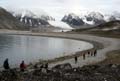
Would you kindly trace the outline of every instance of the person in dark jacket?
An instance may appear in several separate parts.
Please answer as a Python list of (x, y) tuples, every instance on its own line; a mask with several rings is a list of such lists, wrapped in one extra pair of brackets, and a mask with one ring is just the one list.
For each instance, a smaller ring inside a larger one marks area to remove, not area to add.
[(23, 73), (24, 72), (26, 68), (26, 65), (23, 60), (20, 65), (20, 69)]
[(89, 50), (88, 53), (88, 58), (90, 56), (91, 52)]
[(76, 55), (74, 58), (75, 59), (75, 63), (77, 63), (78, 59)]
[(45, 63), (45, 64), (44, 68), (48, 69), (48, 63)]
[(3, 66), (5, 70), (6, 68), (6, 70), (10, 69), (9, 62), (8, 61), (8, 57), (4, 62)]
[(86, 55), (84, 53), (83, 55), (83, 60), (87, 59), (86, 58)]
[(97, 50), (94, 50), (94, 56), (98, 55), (97, 54)]

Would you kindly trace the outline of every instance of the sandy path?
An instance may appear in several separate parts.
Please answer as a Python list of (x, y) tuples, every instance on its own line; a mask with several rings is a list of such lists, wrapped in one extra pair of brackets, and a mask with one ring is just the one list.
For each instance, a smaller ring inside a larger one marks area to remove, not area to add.
[(78, 58), (78, 62), (79, 63), (75, 64), (74, 59), (71, 59), (60, 62), (54, 63), (56, 64), (51, 64), (50, 67), (55, 65), (58, 64), (64, 63), (68, 63), (72, 64), (73, 67), (80, 66), (81, 66), (94, 63), (104, 60), (106, 55), (105, 54), (110, 51), (120, 49), (120, 39), (112, 38), (108, 38), (95, 36), (82, 34), (73, 34), (59, 33), (37, 33), (25, 32), (13, 31), (15, 32), (11, 31), (7, 32), (3, 31), (0, 31), (1, 34), (15, 34), (30, 35), (45, 36), (60, 37), (65, 38), (80, 39), (91, 41), (93, 41), (101, 43), (105, 46), (104, 47), (103, 49), (99, 49), (96, 57), (86, 57), (86, 58), (84, 61), (82, 57), (80, 57)]
[(76, 64), (75, 65), (74, 59), (71, 59), (67, 60), (54, 64), (50, 65), (52, 66), (57, 64), (66, 63), (71, 63), (73, 67), (86, 65), (89, 64), (96, 63), (105, 59), (106, 57), (106, 53), (110, 51), (120, 49), (120, 39), (110, 38), (101, 37), (88, 35), (84, 35), (80, 34), (81, 35), (77, 34), (67, 34), (66, 36), (74, 38), (77, 38), (86, 40), (95, 41), (103, 44), (104, 46), (104, 48), (103, 49), (99, 49), (96, 57), (93, 57), (87, 56), (85, 60), (83, 60), (83, 57), (79, 57), (78, 59), (78, 63)]

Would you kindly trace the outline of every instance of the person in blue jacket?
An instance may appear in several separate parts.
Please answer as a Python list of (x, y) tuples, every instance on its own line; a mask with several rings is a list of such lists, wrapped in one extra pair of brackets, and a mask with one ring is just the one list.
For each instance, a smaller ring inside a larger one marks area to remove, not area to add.
[(10, 68), (8, 60), (8, 57), (4, 62), (3, 66), (5, 70), (11, 69)]

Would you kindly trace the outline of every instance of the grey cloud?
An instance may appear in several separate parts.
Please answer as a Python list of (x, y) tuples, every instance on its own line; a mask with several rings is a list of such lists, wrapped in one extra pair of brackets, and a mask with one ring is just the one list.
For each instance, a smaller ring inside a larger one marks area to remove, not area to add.
[(88, 1), (84, 0), (0, 0), (0, 5), (3, 7), (8, 8), (12, 7), (17, 8), (35, 9), (36, 7), (38, 10), (41, 9), (50, 14), (57, 17), (61, 17), (61, 15), (63, 15), (67, 13), (73, 12), (76, 13), (80, 13), (81, 11), (88, 10), (92, 11), (96, 10), (94, 11), (110, 12), (117, 11), (115, 10), (120, 10), (120, 0), (86, 0)]

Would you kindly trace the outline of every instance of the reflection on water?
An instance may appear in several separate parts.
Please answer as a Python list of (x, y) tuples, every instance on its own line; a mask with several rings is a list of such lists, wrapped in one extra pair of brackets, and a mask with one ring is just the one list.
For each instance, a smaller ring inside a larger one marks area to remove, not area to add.
[(18, 66), (21, 61), (24, 60), (26, 60), (24, 61), (28, 63), (31, 62), (35, 62), (39, 60), (40, 59), (51, 59), (57, 57), (63, 56), (63, 55), (72, 53), (74, 52), (83, 50), (88, 49), (94, 47), (90, 44), (85, 42), (73, 40), (65, 39), (55, 38), (45, 37), (29, 36), (7, 35), (0, 35), (0, 66), (2, 66), (3, 62), (6, 59), (4, 58), (9, 58), (10, 63), (12, 66), (16, 65)]

